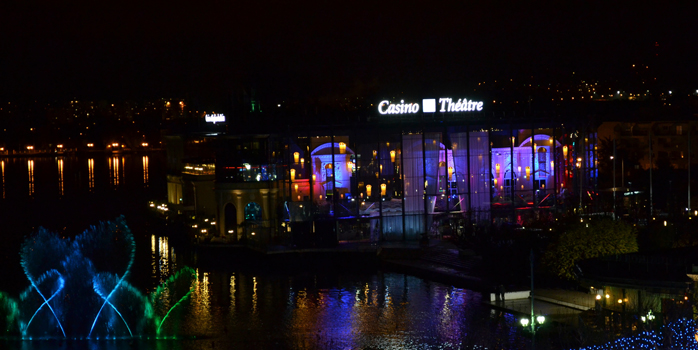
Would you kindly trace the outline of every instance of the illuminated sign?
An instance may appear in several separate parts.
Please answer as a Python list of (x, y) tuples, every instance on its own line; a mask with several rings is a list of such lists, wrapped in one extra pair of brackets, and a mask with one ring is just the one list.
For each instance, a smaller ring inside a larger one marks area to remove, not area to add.
[(442, 112), (455, 112), (478, 111), (482, 111), (484, 103), (479, 101), (475, 101), (464, 99), (460, 99), (454, 103), (452, 98), (440, 98), (439, 103), (441, 107), (439, 111)]
[(380, 114), (404, 114), (417, 113), (419, 110), (419, 104), (415, 103), (405, 104), (403, 99), (400, 104), (391, 104), (388, 100), (384, 100), (379, 103), (378, 108)]
[[(484, 103), (480, 101), (476, 101), (465, 99), (465, 98), (455, 101), (451, 98), (438, 98), (438, 112), (465, 112), (482, 111)], [(378, 105), (378, 110), (381, 115), (390, 114), (414, 114), (419, 112), (421, 106), (417, 103), (406, 103), (402, 99), (399, 104), (393, 104), (387, 100), (383, 100)], [(436, 99), (422, 99), (422, 109), (424, 113), (433, 113), (437, 112), (437, 103)]]
[(214, 124), (218, 122), (225, 122), (225, 116), (222, 114), (206, 114), (205, 117), (205, 121), (208, 122), (214, 123)]

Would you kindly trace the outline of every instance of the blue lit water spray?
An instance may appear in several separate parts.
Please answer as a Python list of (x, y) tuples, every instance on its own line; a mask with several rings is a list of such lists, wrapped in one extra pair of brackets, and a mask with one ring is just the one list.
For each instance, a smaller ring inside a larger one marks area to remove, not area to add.
[[(35, 282), (27, 273), (27, 278), (28, 278), (32, 286), (41, 297), (44, 301), (34, 313), (30, 319), (22, 329), (22, 333), (25, 337), (28, 329), (35, 317), (44, 306), (47, 306), (57, 321), (63, 335), (65, 337), (66, 335), (61, 323), (52, 307), (49, 302), (63, 289), (64, 285), (64, 280), (58, 271), (54, 270), (49, 270)], [(45, 297), (36, 284), (40, 285), (48, 277), (54, 276), (52, 275), (57, 275), (58, 281), (58, 287), (52, 295), (47, 299)]]
[(175, 335), (177, 322), (167, 321), (173, 326), (163, 327), (166, 320), (171, 320), (174, 308), (181, 309), (198, 283), (196, 271), (187, 267), (177, 272), (147, 296), (127, 282), (135, 257), (135, 241), (123, 218), (119, 217), (112, 222), (105, 222), (91, 227), (73, 240), (63, 239), (42, 228), (24, 242), (20, 251), (22, 268), (31, 285), (16, 300), (5, 293), (0, 292), (0, 336), (18, 336), (23, 339), (54, 338), (93, 339), (147, 337), (161, 337), (165, 327)]

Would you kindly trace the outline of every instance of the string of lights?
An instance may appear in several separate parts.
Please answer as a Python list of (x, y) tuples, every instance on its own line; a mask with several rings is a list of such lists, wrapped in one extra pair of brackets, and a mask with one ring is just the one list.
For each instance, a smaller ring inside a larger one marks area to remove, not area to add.
[(691, 350), (698, 349), (698, 341), (696, 329), (698, 325), (695, 321), (687, 319), (680, 319), (662, 328), (661, 332), (653, 331), (646, 331), (631, 337), (620, 338), (603, 345), (597, 345), (581, 348), (578, 350), (619, 350), (642, 349), (656, 349)]

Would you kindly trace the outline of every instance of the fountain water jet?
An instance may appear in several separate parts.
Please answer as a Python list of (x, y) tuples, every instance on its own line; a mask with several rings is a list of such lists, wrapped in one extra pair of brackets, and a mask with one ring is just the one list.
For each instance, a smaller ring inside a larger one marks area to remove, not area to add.
[(19, 302), (0, 291), (0, 335), (17, 335), (24, 339), (51, 338), (100, 339), (121, 337), (130, 338), (148, 336), (161, 337), (166, 330), (166, 336), (173, 336), (177, 330), (175, 326), (163, 327), (175, 308), (181, 308), (198, 282), (195, 270), (185, 267), (171, 277), (147, 296), (127, 282), (135, 257), (135, 241), (122, 216), (111, 222), (103, 222), (90, 228), (73, 239), (62, 239), (55, 234), (41, 228), (24, 242), (20, 251), (21, 265), (30, 285), (19, 297)]

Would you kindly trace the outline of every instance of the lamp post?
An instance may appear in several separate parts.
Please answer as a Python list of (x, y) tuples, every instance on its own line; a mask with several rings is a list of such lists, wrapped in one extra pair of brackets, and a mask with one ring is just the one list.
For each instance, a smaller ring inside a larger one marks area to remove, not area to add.
[(530, 320), (527, 318), (523, 318), (519, 321), (523, 327), (526, 328), (530, 325), (530, 330), (532, 337), (532, 349), (535, 349), (535, 334), (537, 329), (536, 326), (540, 327), (545, 321), (545, 316), (541, 315), (535, 316), (534, 307), (534, 255), (533, 248), (531, 248), (530, 255), (530, 269), (531, 279), (530, 302), (531, 313)]
[(576, 163), (578, 171), (579, 179), (579, 213), (581, 216), (582, 210), (582, 196), (583, 188), (582, 190), (583, 181), (582, 177), (583, 177), (582, 163), (582, 159), (583, 158), (579, 157), (577, 159), (577, 163)]
[(613, 218), (615, 221), (616, 217), (616, 163), (615, 159), (616, 155), (616, 142), (614, 138), (613, 145), (613, 156), (610, 157), (613, 161)]

